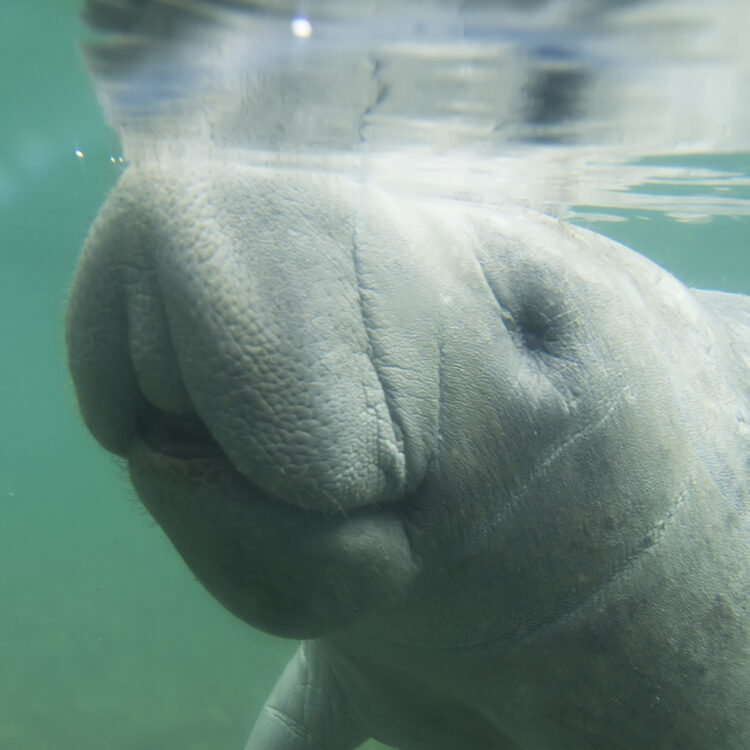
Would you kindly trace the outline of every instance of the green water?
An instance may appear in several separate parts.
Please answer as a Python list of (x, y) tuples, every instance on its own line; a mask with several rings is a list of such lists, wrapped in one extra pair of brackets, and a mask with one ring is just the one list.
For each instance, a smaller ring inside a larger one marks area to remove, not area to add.
[[(134, 499), (121, 468), (96, 447), (79, 422), (65, 369), (61, 330), (66, 290), (85, 231), (120, 169), (109, 160), (117, 154), (115, 141), (102, 122), (90, 84), (82, 70), (73, 42), (78, 33), (73, 0), (33, 0), (4, 6), (0, 35), (0, 260), (0, 337), (4, 350), (0, 374), (0, 750), (223, 750), (239, 750), (261, 705), (295, 644), (258, 634), (231, 617), (202, 590)], [(655, 213), (631, 212), (623, 222), (593, 225), (652, 257), (692, 285), (750, 292), (749, 220), (720, 217), (707, 224), (680, 224)]]
[(257, 634), (228, 615), (196, 583), (136, 502), (120, 468), (94, 445), (78, 419), (65, 369), (61, 334), (65, 293), (85, 231), (118, 171), (108, 158), (117, 144), (103, 124), (73, 43), (78, 31), (72, 2), (38, 0), (3, 10), (0, 49), (2, 63), (0, 129), (0, 338), (6, 350), (1, 362), (0, 431), (0, 750), (140, 750), (241, 748), (255, 716), (295, 644)]

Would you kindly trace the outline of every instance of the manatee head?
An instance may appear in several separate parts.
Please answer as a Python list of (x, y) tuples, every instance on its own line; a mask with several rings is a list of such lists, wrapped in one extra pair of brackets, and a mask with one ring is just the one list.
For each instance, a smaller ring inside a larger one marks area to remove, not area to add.
[(664, 409), (657, 366), (640, 361), (656, 331), (642, 331), (651, 301), (643, 291), (660, 282), (662, 296), (672, 282), (656, 268), (606, 241), (521, 212), (488, 212), (454, 203), (407, 201), (331, 175), (217, 164), (177, 162), (129, 169), (113, 191), (89, 234), (74, 280), (66, 319), (69, 364), (84, 421), (102, 446), (126, 459), (137, 494), (207, 590), (239, 617), (264, 630), (292, 637), (316, 637), (358, 622), (398, 622), (419, 629), (421, 639), (470, 641), (516, 633), (568, 611), (645, 548), (673, 493), (657, 427), (642, 415)]

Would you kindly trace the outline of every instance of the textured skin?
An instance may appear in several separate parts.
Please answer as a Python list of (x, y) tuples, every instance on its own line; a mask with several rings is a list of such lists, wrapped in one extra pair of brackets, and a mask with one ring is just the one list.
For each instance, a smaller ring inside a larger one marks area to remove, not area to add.
[[(128, 170), (92, 228), (72, 287), (67, 325), (70, 366), (85, 422), (105, 448), (127, 457), (138, 495), (208, 590), (245, 621), (274, 633), (306, 639), (258, 720), (246, 750), (350, 750), (370, 736), (406, 750), (672, 750), (746, 750), (750, 745), (750, 537), (747, 505), (750, 482), (750, 301), (743, 296), (690, 291), (656, 265), (603, 237), (509, 207), (491, 211), (462, 204), (412, 202), (326, 175), (178, 163)], [(168, 439), (153, 429), (153, 414), (197, 414), (222, 449), (190, 437), (190, 419), (175, 418)]]

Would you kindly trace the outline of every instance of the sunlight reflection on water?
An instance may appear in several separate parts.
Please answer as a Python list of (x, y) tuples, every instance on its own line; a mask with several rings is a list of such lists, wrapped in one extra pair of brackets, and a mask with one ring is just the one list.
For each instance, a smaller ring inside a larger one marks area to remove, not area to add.
[(170, 158), (219, 158), (256, 164), (343, 172), (395, 190), (494, 204), (510, 199), (560, 216), (575, 215), (575, 206), (601, 207), (599, 220), (616, 219), (620, 208), (658, 210), (678, 221), (703, 221), (717, 215), (748, 215), (748, 170), (697, 167), (670, 156), (746, 152), (750, 130), (750, 48), (745, 43), (750, 25), (750, 8), (744, 0), (717, 0), (711, 4), (690, 0), (555, 0), (522, 3), (473, 0), (422, 0), (406, 4), (388, 0), (354, 3), (331, 0), (306, 3), (303, 16), (298, 3), (233, 1), (150, 3), (125, 23), (92, 0), (88, 16), (101, 31), (89, 49), (101, 100), (131, 162)]

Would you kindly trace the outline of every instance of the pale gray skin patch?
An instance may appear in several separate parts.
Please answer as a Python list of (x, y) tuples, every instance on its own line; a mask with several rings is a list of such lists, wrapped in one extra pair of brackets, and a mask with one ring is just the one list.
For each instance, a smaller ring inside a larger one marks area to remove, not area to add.
[(746, 750), (750, 745), (750, 537), (746, 504), (750, 482), (750, 301), (744, 296), (692, 291), (633, 251), (594, 234), (510, 206), (489, 210), (456, 203), (411, 201), (330, 176), (219, 165), (174, 163), (128, 170), (109, 198), (87, 240), (72, 289), (66, 323), (70, 365), (84, 420), (103, 446), (127, 458), (138, 495), (206, 588), (239, 617), (270, 632), (306, 639), (261, 714), (246, 750), (349, 750), (370, 736), (405, 750), (562, 750), (617, 749)]

